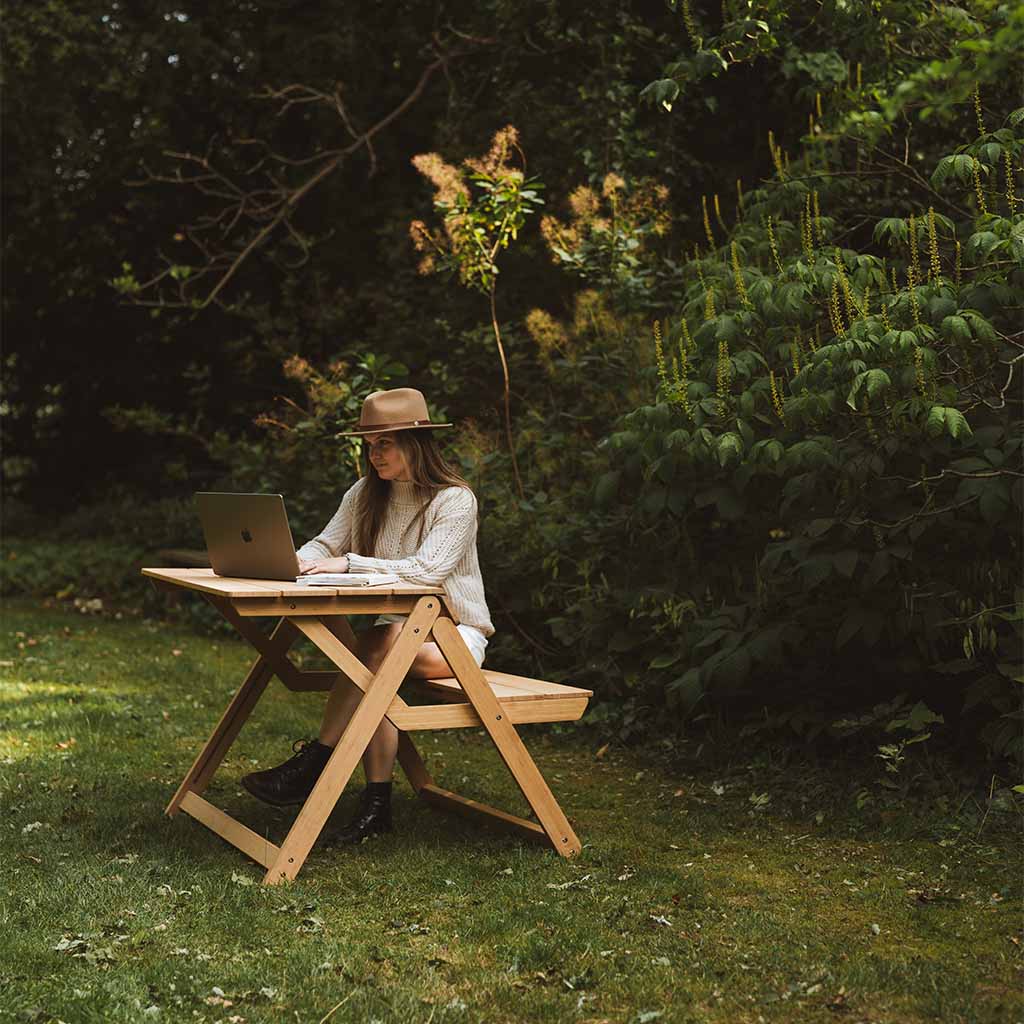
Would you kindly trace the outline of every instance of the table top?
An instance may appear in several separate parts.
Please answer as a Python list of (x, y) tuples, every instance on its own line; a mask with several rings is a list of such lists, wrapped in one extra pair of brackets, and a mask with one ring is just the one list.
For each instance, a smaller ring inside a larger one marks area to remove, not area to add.
[(231, 598), (275, 598), (286, 597), (292, 601), (336, 596), (361, 597), (443, 595), (444, 589), (408, 583), (398, 583), (375, 586), (352, 586), (348, 587), (303, 585), (276, 580), (258, 580), (216, 576), (210, 568), (147, 568), (141, 570), (142, 574), (157, 580), (184, 588)]

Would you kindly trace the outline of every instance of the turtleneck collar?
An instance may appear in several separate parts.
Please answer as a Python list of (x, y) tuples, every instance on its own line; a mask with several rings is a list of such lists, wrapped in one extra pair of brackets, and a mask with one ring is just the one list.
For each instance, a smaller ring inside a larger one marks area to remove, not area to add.
[(414, 505), (419, 504), (415, 491), (415, 484), (411, 481), (404, 481), (392, 480), (390, 483), (390, 501), (396, 504), (403, 505)]

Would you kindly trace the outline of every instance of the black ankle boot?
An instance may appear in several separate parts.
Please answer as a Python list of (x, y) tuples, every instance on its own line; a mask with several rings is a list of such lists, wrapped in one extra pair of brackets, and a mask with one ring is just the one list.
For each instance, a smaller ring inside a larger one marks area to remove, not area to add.
[(312, 790), (334, 749), (315, 740), (297, 742), (292, 748), (298, 752), (292, 758), (275, 768), (247, 774), (240, 780), (243, 787), (252, 795), (265, 802), (275, 806), (286, 806), (304, 803)]
[(352, 819), (342, 831), (331, 837), (330, 841), (332, 845), (344, 845), (360, 842), (365, 836), (392, 831), (392, 824), (390, 798), (391, 782), (385, 783), (369, 783), (361, 795), (358, 809)]

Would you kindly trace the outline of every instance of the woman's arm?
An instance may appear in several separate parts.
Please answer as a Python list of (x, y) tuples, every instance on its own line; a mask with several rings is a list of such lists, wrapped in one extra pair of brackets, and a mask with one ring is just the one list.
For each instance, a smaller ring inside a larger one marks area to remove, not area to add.
[(459, 486), (434, 499), (439, 502), (438, 514), (415, 554), (406, 558), (393, 560), (372, 558), (348, 552), (349, 572), (388, 572), (398, 574), (403, 580), (427, 586), (440, 586), (459, 563), (475, 541), (477, 529), (477, 501), (472, 491)]

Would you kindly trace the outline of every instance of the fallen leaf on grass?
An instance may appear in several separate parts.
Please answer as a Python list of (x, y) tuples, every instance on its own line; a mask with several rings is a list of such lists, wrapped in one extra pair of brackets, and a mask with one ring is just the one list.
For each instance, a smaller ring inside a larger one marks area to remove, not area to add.
[(610, 744), (606, 742), (594, 755), (595, 759), (603, 757), (609, 748)]
[(840, 987), (837, 993), (825, 1004), (826, 1008), (834, 1012), (839, 1012), (846, 1011), (850, 1008), (847, 1004), (847, 994), (844, 987)]
[(954, 895), (950, 890), (936, 887), (922, 889), (908, 889), (908, 895), (916, 897), (917, 902), (924, 903), (956, 903), (965, 900), (965, 894)]
[(571, 880), (567, 882), (559, 884), (553, 883), (547, 883), (547, 888), (558, 890), (566, 890), (578, 886), (591, 879), (592, 875), (588, 874), (579, 878)]

